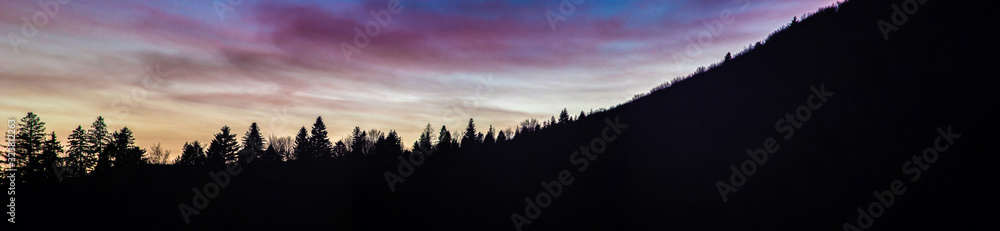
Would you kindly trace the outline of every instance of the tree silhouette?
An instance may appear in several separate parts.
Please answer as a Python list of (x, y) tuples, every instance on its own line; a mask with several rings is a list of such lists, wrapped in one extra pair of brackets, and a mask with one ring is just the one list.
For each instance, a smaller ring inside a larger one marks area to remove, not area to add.
[(150, 146), (147, 152), (147, 156), (145, 157), (143, 161), (149, 164), (167, 164), (171, 151), (163, 149), (162, 144), (158, 142)]
[(731, 53), (727, 53), (724, 58), (724, 62), (727, 62), (732, 59), (732, 57)]
[(296, 159), (303, 160), (308, 160), (312, 159), (313, 155), (310, 139), (304, 126), (300, 128), (300, 129), (295, 138), (295, 145), (294, 154), (296, 157)]
[(259, 158), (263, 155), (265, 139), (264, 139), (256, 122), (253, 122), (247, 131), (242, 138), (243, 142), (243, 146), (238, 160), (242, 163), (246, 163), (251, 162), (255, 159)]
[(486, 133), (484, 138), (483, 140), (483, 144), (486, 146), (490, 146), (496, 143), (495, 137), (494, 139), (495, 133), (494, 128), (490, 124), (488, 132)]
[(471, 148), (478, 147), (481, 142), (478, 137), (474, 122), (472, 118), (470, 118), (469, 122), (465, 131), (464, 135), (461, 140), (461, 146), (463, 149), (467, 148)]
[(296, 157), (293, 155), (295, 146), (294, 143), (294, 138), (290, 136), (277, 137), (271, 134), (268, 139), (268, 143), (275, 148), (275, 151), (281, 156), (282, 160), (292, 160)]
[(385, 144), (384, 149), (380, 151), (385, 153), (390, 156), (397, 156), (402, 153), (403, 149), (401, 137), (392, 129), (388, 134), (385, 139)]
[(207, 153), (207, 164), (215, 166), (222, 165), (230, 162), (237, 161), (238, 145), (234, 134), (231, 134), (229, 126), (223, 126), (220, 133), (215, 134), (214, 138), (210, 144)]
[(585, 113), (583, 112), (585, 111), (581, 111), (579, 115), (576, 120), (580, 120), (586, 117)]
[(309, 139), (310, 147), (312, 151), (315, 158), (327, 158), (332, 156), (332, 143), (328, 137), (328, 133), (325, 125), (321, 117), (317, 117), (316, 121), (313, 125)]
[(207, 159), (203, 146), (197, 141), (190, 143), (185, 143), (181, 155), (175, 164), (182, 165), (198, 165), (205, 164)]
[(264, 151), (262, 153), (260, 157), (260, 161), (264, 162), (269, 163), (281, 162), (282, 157), (281, 156), (276, 150), (273, 145), (268, 145), (268, 148)]
[(341, 157), (346, 157), (350, 154), (350, 150), (346, 144), (341, 140), (337, 141), (333, 147), (333, 156), (338, 158)]
[(47, 174), (52, 170), (59, 171), (55, 174), (60, 174), (59, 178), (64, 170), (58, 169), (60, 170), (55, 169), (59, 161), (59, 154), (64, 152), (63, 147), (56, 137), (55, 132), (52, 132), (49, 139), (44, 142), (42, 153), (37, 160), (32, 160), (32, 162), (37, 162), (40, 166), (38, 167), (40, 175), (38, 175), (39, 179), (44, 180), (51, 179), (54, 174)]
[(69, 146), (67, 152), (66, 166), (71, 169), (69, 176), (77, 177), (86, 175), (88, 169), (90, 169), (95, 164), (96, 160), (94, 156), (88, 155), (89, 146), (88, 145), (88, 136), (86, 131), (82, 129), (82, 126), (78, 126), (68, 137)]
[(103, 117), (99, 117), (92, 123), (91, 128), (88, 132), (88, 147), (90, 147), (88, 155), (97, 157), (96, 165), (93, 170), (93, 172), (99, 172), (110, 167), (111, 163), (110, 156), (105, 150), (105, 149), (109, 142), (110, 138), (107, 130), (107, 126), (104, 121)]
[(445, 125), (443, 125), (439, 133), (438, 138), (436, 149), (437, 152), (449, 152), (458, 147), (453, 146), (452, 138), (451, 133), (447, 130)]
[(559, 124), (564, 124), (570, 122), (570, 118), (566, 108), (564, 108), (560, 113), (558, 121)]
[(370, 129), (367, 133), (364, 148), (365, 146), (364, 154), (369, 155), (377, 154), (376, 148), (377, 150), (378, 141), (382, 139), (384, 143), (385, 133), (379, 130), (375, 129)]
[(143, 163), (142, 157), (145, 153), (145, 151), (134, 145), (134, 139), (132, 131), (126, 127), (124, 127), (120, 130), (111, 134), (112, 139), (106, 150), (113, 159), (113, 166), (120, 167), (132, 167), (137, 166)]
[(367, 134), (367, 132), (361, 130), (357, 125), (352, 133), (350, 149), (351, 147), (351, 155), (350, 153), (351, 158), (360, 158), (364, 157)]
[(505, 133), (506, 132), (500, 131), (497, 136), (496, 140), (496, 144), (500, 144), (503, 143), (507, 141), (507, 137)]
[[(430, 151), (434, 150), (433, 142), (432, 141), (433, 133), (432, 126), (428, 123), (425, 127), (418, 140), (415, 141), (412, 149), (414, 152), (419, 150), (422, 151)], [(444, 127), (441, 128), (444, 129)]]
[(26, 116), (21, 119), (18, 125), (15, 143), (15, 152), (18, 157), (15, 162), (15, 168), (22, 168), (26, 170), (24, 173), (30, 177), (25, 177), (30, 179), (39, 174), (43, 174), (44, 168), (35, 160), (41, 157), (45, 142), (45, 125), (36, 114), (29, 112)]

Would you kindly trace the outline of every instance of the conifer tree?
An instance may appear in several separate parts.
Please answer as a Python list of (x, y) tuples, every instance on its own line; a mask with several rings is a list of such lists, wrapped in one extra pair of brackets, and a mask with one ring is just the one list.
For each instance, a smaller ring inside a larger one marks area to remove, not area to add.
[(463, 137), (462, 136), (461, 145), (462, 149), (469, 148), (473, 148), (479, 146), (479, 138), (477, 134), (474, 122), (472, 118), (470, 118), (467, 128)]
[(321, 117), (317, 117), (316, 121), (313, 125), (309, 139), (310, 147), (314, 158), (328, 158), (333, 155), (332, 148), (332, 143), (328, 137), (328, 133), (325, 125)]
[(237, 154), (239, 150), (235, 134), (232, 134), (228, 126), (223, 126), (220, 133), (215, 134), (214, 138), (210, 144), (207, 151), (207, 164), (214, 165), (222, 165), (231, 162), (237, 161)]
[(256, 122), (253, 122), (249, 128), (242, 138), (243, 142), (242, 150), (240, 153), (239, 160), (243, 163), (247, 163), (259, 158), (263, 155), (265, 139), (264, 139)]
[(496, 143), (496, 141), (494, 137), (495, 136), (495, 132), (491, 124), (489, 127), (489, 129), (485, 136), (483, 140), (484, 145), (488, 146), (492, 145)]
[(295, 138), (295, 143), (294, 154), (296, 157), (296, 159), (303, 160), (308, 160), (312, 159), (313, 155), (312, 149), (309, 137), (306, 130), (304, 126), (300, 128), (300, 129)]
[(94, 156), (87, 155), (88, 149), (89, 151), (87, 132), (81, 128), (83, 126), (79, 126), (68, 136), (69, 146), (67, 152), (66, 167), (71, 171), (66, 175), (74, 177), (84, 176), (91, 167), (97, 162)]
[(457, 147), (453, 146), (453, 139), (450, 132), (446, 129), (446, 126), (442, 125), (442, 127), (439, 133), (436, 149), (436, 151), (441, 152), (448, 152), (452, 151), (452, 150)]
[(558, 123), (561, 124), (568, 123), (570, 120), (566, 107), (560, 113)]

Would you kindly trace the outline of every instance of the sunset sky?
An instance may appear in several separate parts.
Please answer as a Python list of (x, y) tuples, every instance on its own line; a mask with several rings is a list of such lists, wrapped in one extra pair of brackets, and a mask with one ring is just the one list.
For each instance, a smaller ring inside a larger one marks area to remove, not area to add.
[[(506, 129), (527, 118), (547, 119), (566, 107), (573, 116), (583, 111), (616, 105), (661, 83), (721, 60), (727, 52), (737, 53), (793, 19), (837, 2), (833, 0), (610, 1), (585, 0), (503, 1), (455, 1), (399, 0), (399, 9), (389, 9), (386, 1), (264, 1), (260, 0), (136, 1), (114, 0), (79, 1), (59, 0), (58, 9), (46, 11), (34, 1), (0, 1), (0, 117), (19, 119), (34, 111), (63, 142), (78, 124), (88, 128), (97, 116), (105, 116), (111, 131), (126, 126), (133, 130), (140, 148), (160, 142), (177, 157), (184, 142), (197, 140), (207, 144), (224, 124), (241, 136), (252, 122), (258, 122), (265, 135), (293, 136), (300, 126), (310, 127), (317, 116), (322, 116), (334, 141), (349, 134), (356, 125), (364, 129), (397, 130), (408, 148), (428, 122), (437, 130), (444, 124), (452, 131), (462, 130), (471, 116), (484, 134), (489, 125)], [(732, 21), (710, 36), (708, 47), (692, 54), (684, 51), (700, 35), (714, 32), (704, 25), (730, 12)], [(367, 24), (372, 35), (368, 43), (357, 46), (355, 26), (364, 33)], [(549, 11), (565, 19), (552, 24), (546, 15)], [(343, 47), (359, 47), (348, 61)], [(371, 12), (392, 17), (380, 23)], [(684, 62), (674, 60), (674, 53), (691, 59)]]

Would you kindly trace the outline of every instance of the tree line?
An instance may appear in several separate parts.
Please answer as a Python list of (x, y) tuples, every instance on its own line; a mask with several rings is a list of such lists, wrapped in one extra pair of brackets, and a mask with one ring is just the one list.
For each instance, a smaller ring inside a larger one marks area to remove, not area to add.
[[(188, 166), (202, 165), (217, 166), (235, 162), (244, 163), (256, 162), (271, 163), (298, 160), (307, 161), (342, 158), (357, 160), (375, 160), (390, 161), (401, 155), (409, 155), (412, 150), (431, 150), (444, 153), (492, 146), (510, 141), (516, 136), (571, 122), (586, 117), (583, 111), (576, 117), (571, 116), (564, 108), (557, 118), (553, 116), (550, 120), (539, 122), (536, 118), (525, 120), (512, 129), (497, 130), (491, 124), (484, 134), (476, 126), (471, 117), (464, 131), (452, 133), (444, 124), (436, 132), (429, 123), (409, 149), (405, 148), (398, 133), (392, 129), (387, 133), (374, 129), (364, 130), (356, 126), (349, 136), (332, 142), (322, 117), (318, 117), (309, 129), (302, 126), (295, 137), (264, 137), (257, 123), (252, 123), (239, 139), (230, 126), (223, 126), (208, 144), (195, 140), (184, 144), (180, 155), (170, 160), (170, 153), (158, 143), (146, 149), (136, 146), (133, 132), (127, 126), (113, 132), (109, 132), (104, 118), (99, 116), (87, 129), (79, 125), (68, 137), (68, 143), (65, 147), (57, 138), (55, 132), (46, 132), (45, 124), (37, 114), (30, 112), (18, 122), (15, 136), (13, 165), (7, 168), (17, 168), (27, 181), (50, 181), (99, 174), (112, 168), (131, 168), (150, 164)], [(9, 156), (1, 155), (6, 164)]]

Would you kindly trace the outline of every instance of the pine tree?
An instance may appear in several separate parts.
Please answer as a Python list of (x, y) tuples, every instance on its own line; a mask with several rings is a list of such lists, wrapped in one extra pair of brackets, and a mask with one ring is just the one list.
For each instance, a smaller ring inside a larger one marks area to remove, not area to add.
[(87, 138), (87, 132), (81, 128), (83, 126), (78, 126), (70, 135), (68, 138), (69, 144), (69, 149), (67, 152), (67, 160), (65, 166), (71, 171), (67, 175), (71, 177), (75, 177), (84, 176), (89, 168), (90, 168), (94, 165), (96, 160), (93, 156), (87, 155), (89, 148)]
[(355, 127), (354, 131), (352, 132), (351, 143), (351, 158), (360, 158), (364, 156), (367, 134), (366, 132), (361, 130), (359, 127)]
[(455, 146), (453, 146), (451, 133), (446, 129), (446, 126), (442, 125), (438, 138), (436, 149), (437, 152), (449, 152), (455, 148)]
[(491, 124), (489, 127), (489, 128), (488, 132), (487, 132), (483, 141), (484, 145), (488, 146), (492, 145), (496, 143), (496, 141), (494, 137), (495, 136), (495, 132)]
[(264, 146), (265, 140), (261, 134), (258, 125), (254, 121), (249, 128), (242, 138), (243, 142), (242, 150), (240, 153), (239, 159), (241, 163), (249, 163), (262, 156), (264, 151)]
[(335, 158), (345, 157), (349, 155), (350, 151), (346, 144), (342, 141), (337, 141), (333, 148), (333, 154)]
[(310, 146), (312, 150), (314, 157), (319, 158), (329, 158), (332, 154), (332, 143), (328, 137), (328, 133), (325, 125), (321, 117), (317, 117), (316, 121), (313, 126), (311, 131), (311, 135), (309, 138)]
[(505, 132), (501, 131), (500, 131), (497, 136), (496, 143), (498, 144), (503, 143), (507, 141), (507, 138)]
[(461, 142), (461, 146), (463, 149), (468, 148), (473, 148), (478, 146), (479, 144), (476, 130), (474, 122), (472, 118), (470, 118), (467, 128), (463, 137), (462, 138)]
[(579, 116), (578, 116), (576, 120), (578, 121), (586, 117), (584, 113), (584, 111), (581, 111)]
[(231, 134), (229, 126), (223, 126), (220, 133), (215, 134), (214, 138), (209, 146), (207, 153), (207, 164), (214, 165), (222, 165), (226, 163), (237, 161), (238, 145), (234, 134)]
[(134, 145), (134, 137), (132, 131), (126, 127), (124, 127), (119, 131), (117, 131), (112, 134), (112, 139), (107, 148), (107, 151), (113, 159), (113, 165), (119, 167), (133, 167), (142, 164), (142, 157), (145, 151)]
[(391, 157), (397, 156), (401, 154), (403, 149), (401, 137), (393, 130), (390, 130), (384, 141), (385, 143), (384, 149), (380, 151), (382, 151), (387, 155)]
[(40, 165), (39, 168), (40, 171), (38, 177), (43, 180), (51, 179), (53, 175), (49, 173), (54, 173), (60, 180), (64, 177), (63, 173), (65, 172), (64, 168), (58, 165), (59, 159), (59, 154), (64, 152), (63, 147), (56, 137), (55, 132), (52, 132), (49, 139), (44, 142), (42, 153), (37, 160), (33, 160), (32, 162), (36, 162)]
[(262, 153), (260, 157), (260, 161), (272, 163), (281, 162), (281, 158), (282, 158), (272, 145), (268, 145), (268, 148), (264, 151)]
[(570, 119), (566, 108), (564, 108), (560, 113), (558, 123), (560, 124), (564, 124), (570, 122)]
[(432, 126), (428, 123), (425, 127), (418, 140), (415, 141), (412, 149), (414, 152), (418, 151), (425, 152), (425, 154), (429, 154), (428, 152), (434, 152), (434, 147), (432, 141), (433, 133)]
[(207, 158), (205, 153), (204, 148), (198, 141), (195, 141), (191, 143), (185, 143), (183, 148), (182, 153), (178, 160), (175, 164), (182, 165), (200, 165), (204, 164)]
[(18, 125), (15, 143), (15, 168), (19, 168), (29, 175), (28, 180), (34, 176), (39, 174), (43, 171), (42, 167), (36, 159), (40, 159), (45, 143), (45, 125), (36, 114), (29, 112), (26, 116), (21, 119)]
[(306, 130), (304, 126), (300, 128), (300, 129), (295, 139), (295, 143), (294, 154), (296, 157), (296, 159), (303, 160), (308, 160), (312, 159), (312, 149), (308, 135)]
[(109, 134), (107, 130), (107, 126), (104, 121), (103, 117), (99, 117), (92, 123), (91, 128), (88, 132), (88, 143), (87, 145), (90, 149), (86, 155), (97, 158), (94, 168), (91, 172), (97, 172), (108, 169), (111, 164), (111, 155), (105, 150), (110, 140)]

